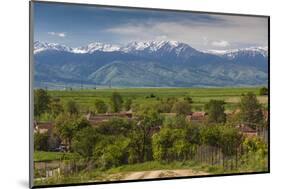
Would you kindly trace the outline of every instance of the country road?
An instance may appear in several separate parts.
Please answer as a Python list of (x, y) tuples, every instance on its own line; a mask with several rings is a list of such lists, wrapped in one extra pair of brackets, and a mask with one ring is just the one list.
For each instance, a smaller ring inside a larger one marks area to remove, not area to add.
[(188, 176), (203, 175), (207, 175), (208, 173), (200, 171), (194, 171), (190, 169), (180, 169), (176, 170), (162, 170), (148, 171), (130, 172), (129, 172), (121, 177), (118, 178), (121, 180), (127, 180), (144, 179), (160, 178), (171, 177), (175, 177)]

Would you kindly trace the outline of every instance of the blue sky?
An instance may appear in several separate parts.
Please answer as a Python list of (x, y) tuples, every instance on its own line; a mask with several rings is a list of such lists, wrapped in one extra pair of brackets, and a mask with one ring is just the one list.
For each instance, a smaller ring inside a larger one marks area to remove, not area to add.
[(220, 50), (256, 46), (267, 46), (267, 18), (259, 17), (231, 16), (197, 13), (162, 11), (133, 9), (111, 8), (77, 5), (45, 3), (36, 2), (34, 8), (34, 39), (40, 41), (58, 43), (74, 47), (83, 46), (93, 42), (99, 42), (117, 44), (123, 44), (135, 41), (166, 40), (174, 40), (187, 43), (195, 48), (204, 50), (209, 49), (216, 49)]

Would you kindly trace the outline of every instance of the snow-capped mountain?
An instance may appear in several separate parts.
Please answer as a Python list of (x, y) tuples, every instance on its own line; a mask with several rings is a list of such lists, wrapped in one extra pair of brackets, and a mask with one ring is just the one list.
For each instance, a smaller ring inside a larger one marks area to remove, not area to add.
[(97, 51), (110, 52), (116, 51), (120, 50), (120, 46), (116, 45), (107, 44), (96, 42), (92, 43), (89, 44), (89, 45), (81, 47), (75, 48), (73, 49), (73, 53), (92, 53)]
[(97, 51), (108, 52), (121, 51), (127, 53), (140, 51), (151, 52), (155, 52), (160, 50), (163, 51), (168, 52), (175, 51), (177, 55), (184, 51), (188, 50), (193, 52), (197, 51), (188, 45), (189, 44), (182, 43), (175, 41), (158, 41), (138, 42), (134, 42), (124, 45), (104, 44), (106, 43), (94, 42), (89, 44), (85, 46), (74, 48), (68, 47), (64, 45), (60, 45), (55, 43), (51, 43), (43, 42), (36, 41), (34, 44), (34, 52), (35, 54), (43, 51), (49, 50), (66, 51), (74, 53), (79, 53), (84, 54), (89, 53), (93, 53)]
[(43, 51), (50, 50), (63, 51), (72, 52), (73, 49), (70, 47), (64, 46), (66, 45), (62, 45), (55, 43), (51, 43), (43, 42), (35, 41), (34, 44), (34, 54), (36, 54)]
[[(184, 44), (176, 41), (155, 41), (141, 42), (143, 41), (137, 42), (136, 41), (131, 43), (130, 43), (124, 47), (123, 46), (122, 51), (126, 52), (135, 51), (140, 51), (144, 50), (151, 51), (151, 52), (156, 51), (162, 48), (165, 48), (165, 50), (170, 51), (175, 48), (177, 48), (180, 44)], [(185, 45), (187, 45), (186, 43)]]
[(35, 86), (41, 87), (47, 85), (54, 86), (67, 84), (74, 85), (82, 83), (92, 85), (108, 86), (109, 81), (111, 86), (126, 87), (169, 87), (224, 86), (243, 86), (266, 85), (268, 80), (268, 67), (267, 48), (256, 47), (251, 48), (226, 51), (200, 51), (193, 48), (187, 44), (174, 41), (162, 41), (134, 42), (124, 45), (115, 45), (99, 43), (92, 43), (83, 47), (73, 48), (62, 45), (51, 43), (42, 43), (38, 41), (34, 43), (35, 77)]
[(230, 58), (228, 59), (233, 59), (239, 56), (247, 56), (251, 57), (260, 56), (267, 57), (268, 55), (268, 48), (266, 47), (252, 47), (248, 48), (240, 49), (230, 50), (224, 54), (224, 56)]
[(217, 55), (227, 57), (230, 59), (234, 59), (236, 57), (240, 55), (255, 56), (260, 55), (264, 57), (267, 57), (268, 55), (268, 47), (251, 47), (247, 48), (234, 49), (228, 50), (207, 50), (203, 51), (203, 52)]

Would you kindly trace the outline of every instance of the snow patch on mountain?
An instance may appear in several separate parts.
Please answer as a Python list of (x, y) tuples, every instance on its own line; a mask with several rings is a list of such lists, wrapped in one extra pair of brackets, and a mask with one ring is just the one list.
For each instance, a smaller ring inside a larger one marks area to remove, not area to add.
[(96, 42), (92, 43), (89, 44), (89, 45), (82, 47), (75, 48), (73, 49), (73, 53), (92, 53), (98, 51), (109, 52), (118, 51), (120, 50), (120, 46), (116, 45), (107, 44)]
[(34, 54), (36, 54), (42, 51), (51, 50), (64, 51), (68, 52), (72, 52), (73, 49), (64, 45), (62, 45), (55, 43), (51, 43), (43, 42), (35, 41), (34, 44)]

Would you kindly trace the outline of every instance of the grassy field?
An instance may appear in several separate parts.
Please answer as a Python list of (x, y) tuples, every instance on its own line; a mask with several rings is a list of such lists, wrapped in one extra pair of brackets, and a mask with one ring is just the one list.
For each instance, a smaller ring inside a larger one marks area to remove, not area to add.
[(34, 154), (34, 160), (35, 162), (40, 161), (46, 161), (61, 160), (65, 160), (74, 159), (78, 156), (73, 153), (54, 152), (37, 151), (35, 151)]
[[(252, 92), (258, 96), (258, 99), (265, 107), (268, 102), (268, 96), (259, 96), (259, 88), (121, 88), (119, 89), (101, 89), (83, 90), (61, 91), (49, 91), (49, 94), (53, 97), (58, 97), (64, 102), (71, 99), (78, 103), (82, 111), (93, 108), (96, 99), (101, 99), (108, 103), (112, 92), (116, 91), (120, 93), (124, 100), (130, 98), (133, 100), (133, 104), (151, 104), (159, 102), (161, 99), (165, 99), (173, 97), (181, 99), (187, 96), (191, 97), (193, 100), (193, 108), (196, 110), (202, 110), (205, 103), (212, 99), (220, 100), (224, 100), (226, 103), (225, 110), (231, 110), (237, 107), (237, 103), (240, 101), (240, 97), (242, 93)], [(148, 98), (152, 93), (155, 97), (153, 98)]]

